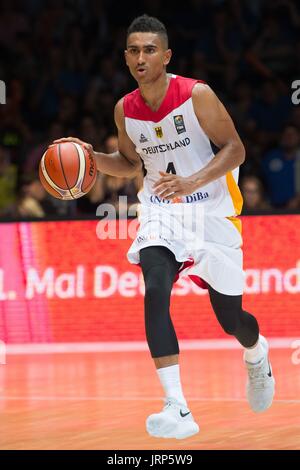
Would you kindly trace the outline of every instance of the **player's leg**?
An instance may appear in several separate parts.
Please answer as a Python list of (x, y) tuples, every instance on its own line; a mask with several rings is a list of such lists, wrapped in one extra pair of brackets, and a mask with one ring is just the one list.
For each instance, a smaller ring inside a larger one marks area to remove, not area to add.
[(146, 336), (150, 351), (157, 368), (171, 366), (178, 363), (178, 358), (179, 350), (177, 338), (171, 318), (169, 309), (171, 292), (175, 276), (180, 266), (172, 252), (163, 246), (151, 246), (140, 250), (140, 262), (143, 274), (145, 285), (145, 295), (144, 299)]
[(181, 264), (175, 258), (174, 254), (166, 248), (161, 246), (152, 246), (140, 250), (140, 263), (142, 268), (145, 284), (145, 297), (144, 301), (145, 311), (145, 323), (147, 342), (156, 367), (158, 376), (164, 390), (166, 399), (166, 404), (162, 412), (149, 416), (146, 422), (148, 432), (155, 437), (168, 437), (183, 438), (194, 434), (199, 431), (199, 427), (194, 421), (188, 407), (182, 390), (178, 360), (179, 350), (177, 338), (170, 314), (170, 297), (175, 276)]
[(271, 406), (274, 394), (274, 387), (275, 383), (270, 363), (268, 357), (268, 344), (265, 338), (259, 334), (259, 328), (256, 317), (242, 309), (242, 295), (236, 296), (221, 294), (209, 286), (209, 290), (210, 300), (214, 311), (219, 322), (226, 333), (235, 336), (236, 338), (244, 348), (244, 359), (248, 372), (247, 395), (248, 400), (253, 411), (260, 412), (265, 410)]

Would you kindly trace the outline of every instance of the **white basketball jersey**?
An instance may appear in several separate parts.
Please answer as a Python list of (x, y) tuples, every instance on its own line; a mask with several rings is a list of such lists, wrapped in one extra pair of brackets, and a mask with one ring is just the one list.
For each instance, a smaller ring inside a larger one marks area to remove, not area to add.
[(156, 113), (149, 108), (142, 97), (139, 88), (124, 97), (124, 108), (126, 132), (135, 145), (144, 165), (146, 171), (143, 188), (139, 193), (139, 199), (142, 204), (161, 204), (165, 207), (169, 204), (181, 202), (186, 203), (197, 203), (205, 205), (205, 213), (216, 216), (227, 217), (239, 215), (242, 208), (242, 197), (237, 184), (239, 168), (212, 182), (205, 186), (201, 187), (192, 194), (176, 198), (171, 201), (163, 199), (154, 194), (152, 186), (160, 177), (159, 171), (171, 173), (186, 177), (196, 173), (208, 164), (214, 156), (209, 138), (202, 129), (195, 114), (192, 101), (192, 89), (198, 80), (172, 75), (165, 98)]

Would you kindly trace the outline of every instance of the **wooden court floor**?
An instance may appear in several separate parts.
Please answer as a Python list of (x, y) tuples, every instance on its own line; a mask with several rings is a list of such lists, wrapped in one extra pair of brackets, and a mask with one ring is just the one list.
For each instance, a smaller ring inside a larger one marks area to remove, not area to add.
[(178, 441), (152, 438), (145, 431), (145, 419), (147, 415), (162, 409), (162, 393), (152, 361), (147, 352), (77, 353), (30, 355), (8, 355), (6, 365), (0, 365), (0, 449), (148, 449), (300, 449), (300, 366), (292, 363), (290, 349), (275, 349), (270, 352), (276, 383), (276, 398), (271, 408), (263, 414), (254, 414), (249, 408), (244, 394), (246, 376), (242, 360), (242, 353), (238, 350), (216, 350), (182, 351), (181, 356), (182, 379), (186, 396), (194, 416), (200, 426), (200, 433), (188, 439)]

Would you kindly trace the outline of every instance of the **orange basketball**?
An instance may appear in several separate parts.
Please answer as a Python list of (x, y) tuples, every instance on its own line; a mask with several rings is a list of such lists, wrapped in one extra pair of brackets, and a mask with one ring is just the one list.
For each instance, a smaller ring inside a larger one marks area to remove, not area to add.
[(95, 160), (82, 145), (72, 142), (63, 142), (65, 143), (56, 144), (48, 148), (42, 157), (39, 167), (39, 176), (42, 184), (48, 193), (57, 198), (65, 200), (70, 200), (79, 198), (89, 192), (95, 182), (97, 172)]

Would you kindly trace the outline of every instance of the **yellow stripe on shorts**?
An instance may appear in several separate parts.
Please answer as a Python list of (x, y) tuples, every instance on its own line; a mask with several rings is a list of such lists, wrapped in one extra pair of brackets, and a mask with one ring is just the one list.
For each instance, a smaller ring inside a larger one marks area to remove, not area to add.
[(243, 198), (239, 188), (232, 174), (232, 172), (228, 172), (226, 175), (226, 181), (228, 189), (229, 192), (232, 200), (236, 215), (239, 215), (241, 212), (243, 204)]

